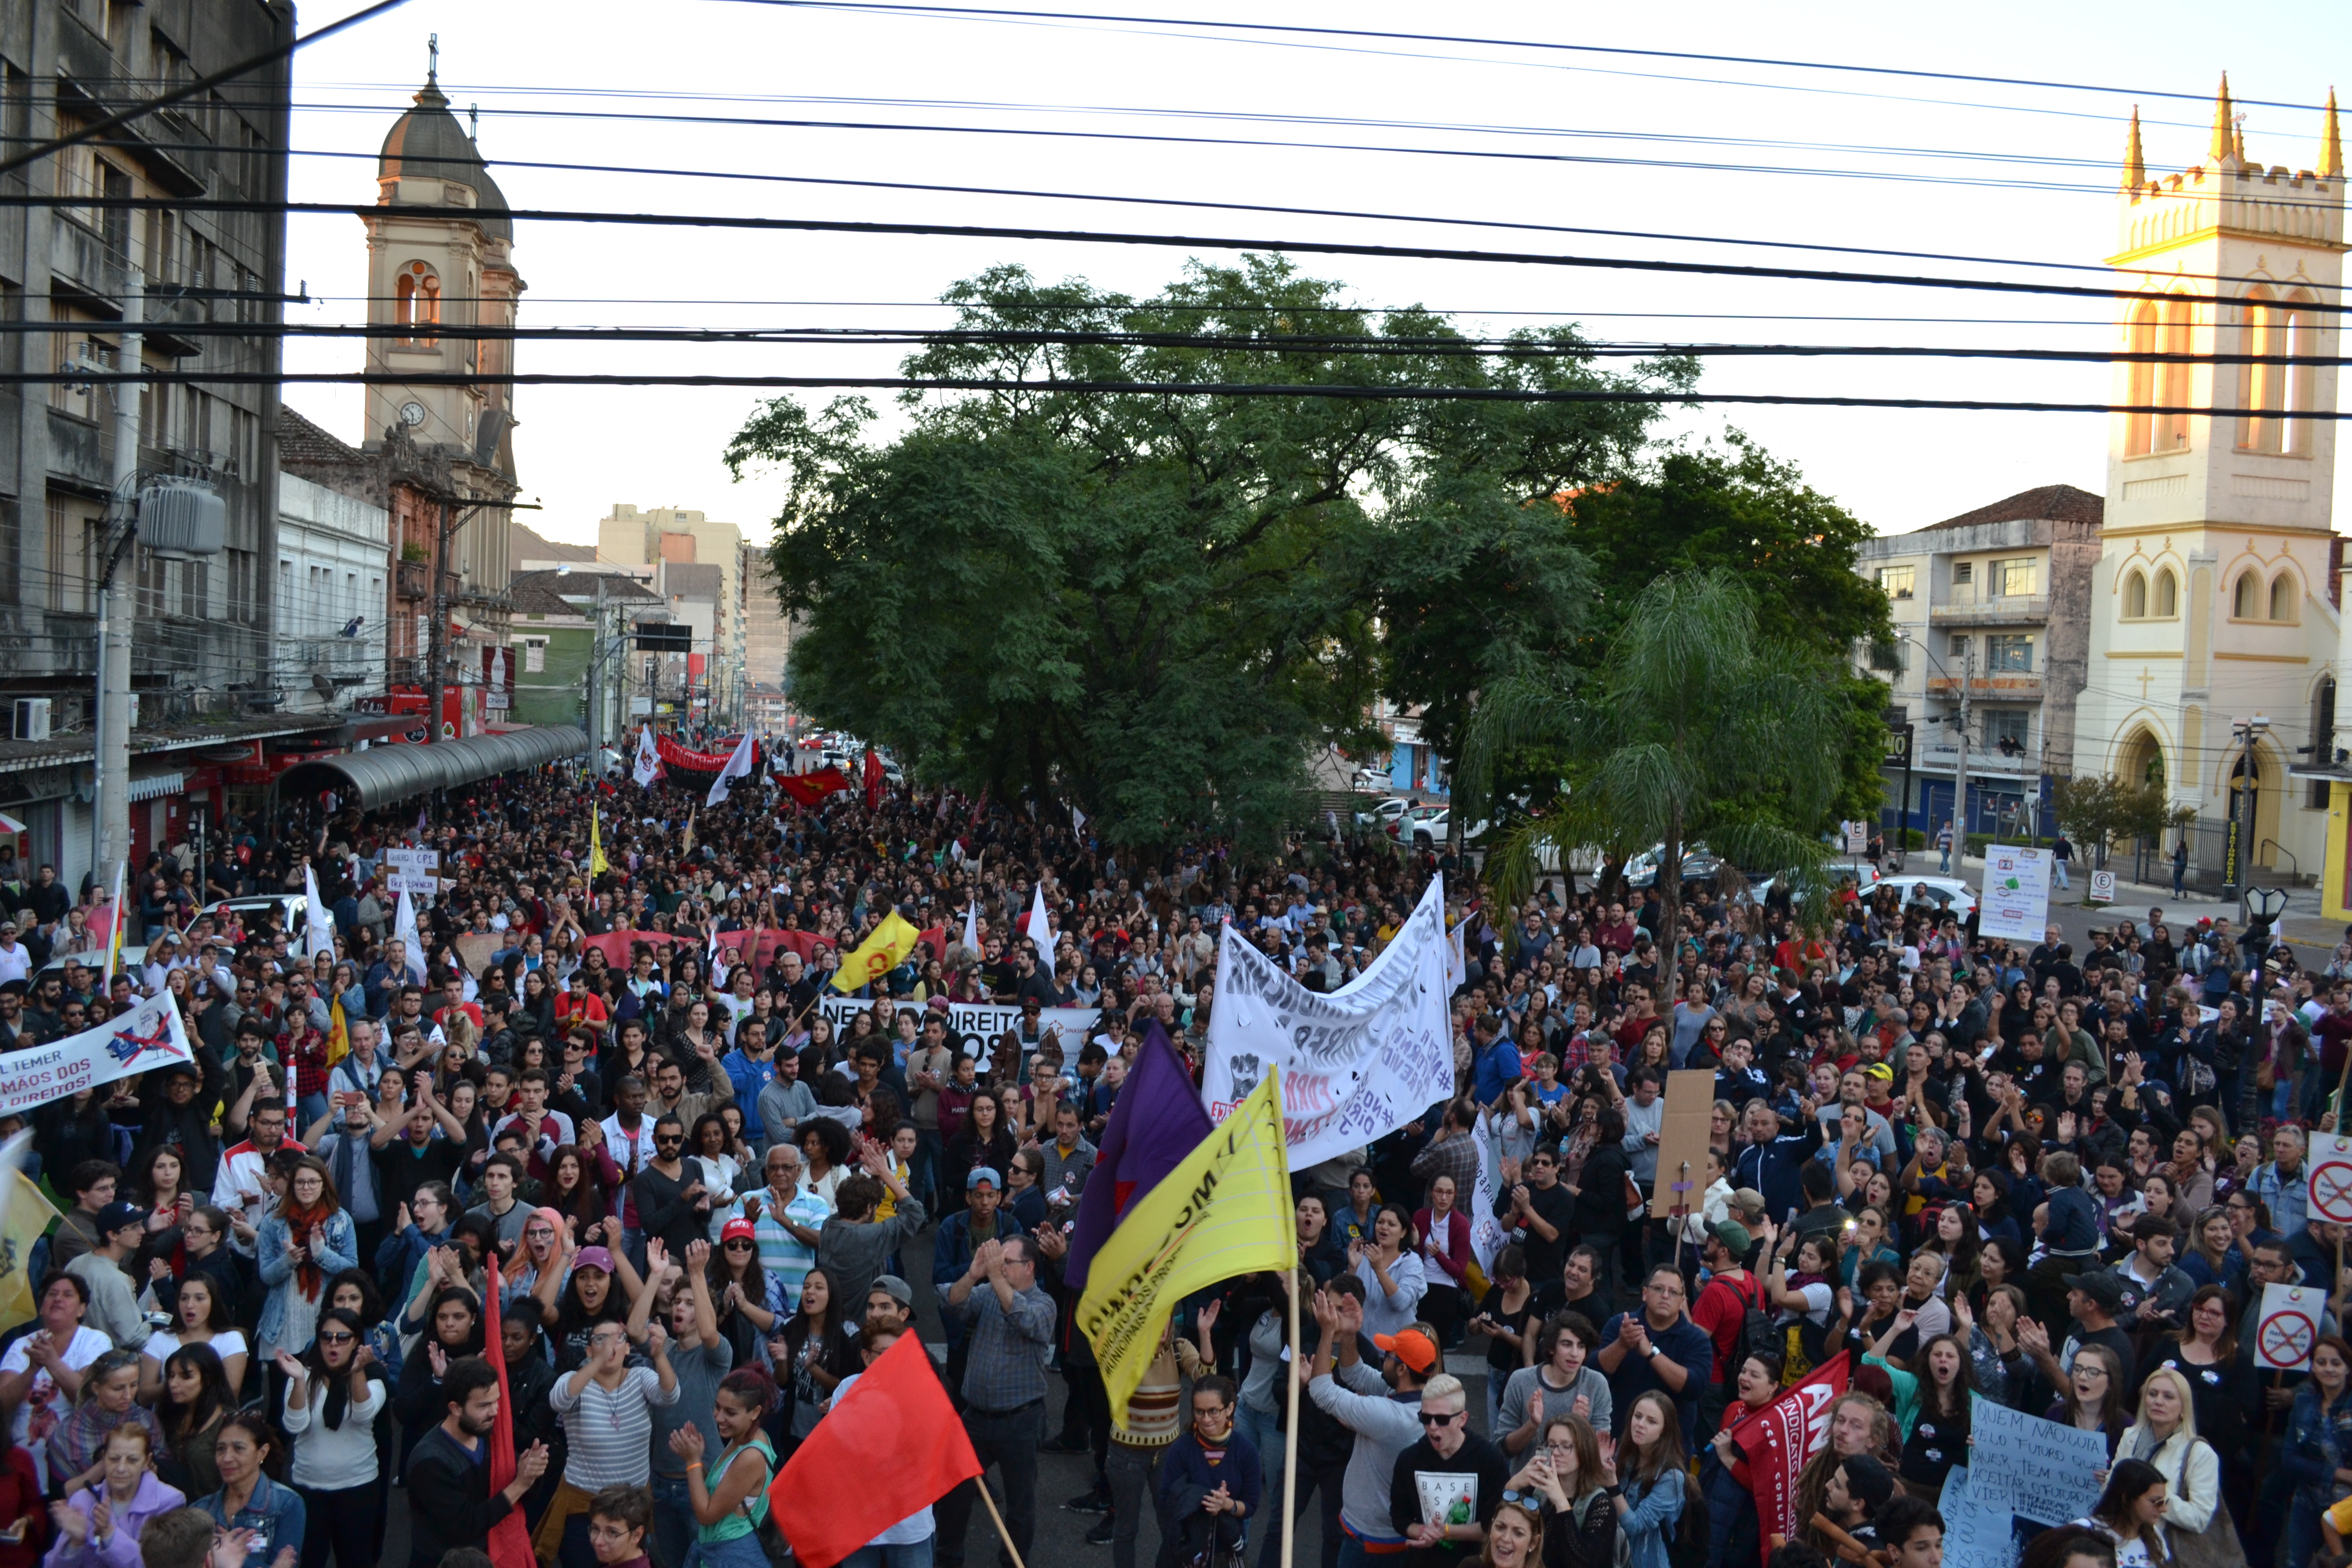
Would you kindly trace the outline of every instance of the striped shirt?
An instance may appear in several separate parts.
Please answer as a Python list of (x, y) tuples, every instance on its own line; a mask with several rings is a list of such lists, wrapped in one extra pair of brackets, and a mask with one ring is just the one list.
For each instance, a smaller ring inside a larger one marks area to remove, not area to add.
[(568, 1443), (563, 1481), (592, 1493), (610, 1485), (647, 1486), (651, 1472), (652, 1406), (676, 1404), (680, 1393), (675, 1383), (666, 1391), (654, 1369), (639, 1366), (627, 1369), (619, 1385), (609, 1390), (592, 1376), (572, 1394), (573, 1375), (560, 1376), (550, 1394), (551, 1405), (561, 1415)]

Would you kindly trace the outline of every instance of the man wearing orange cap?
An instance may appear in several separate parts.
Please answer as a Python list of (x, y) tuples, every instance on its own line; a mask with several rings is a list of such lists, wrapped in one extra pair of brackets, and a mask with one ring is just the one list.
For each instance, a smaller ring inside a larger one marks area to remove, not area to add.
[(1422, 1390), (1441, 1366), (1434, 1331), (1420, 1322), (1372, 1341), (1384, 1361), (1377, 1372), (1360, 1359), (1358, 1345), (1363, 1307), (1360, 1299), (1326, 1290), (1315, 1294), (1314, 1313), (1320, 1333), (1307, 1393), (1318, 1407), (1357, 1435), (1342, 1486), (1339, 1568), (1367, 1568), (1369, 1558), (1394, 1556), (1407, 1549), (1405, 1527), (1420, 1521), (1391, 1521), (1391, 1488), (1397, 1458), (1423, 1437)]

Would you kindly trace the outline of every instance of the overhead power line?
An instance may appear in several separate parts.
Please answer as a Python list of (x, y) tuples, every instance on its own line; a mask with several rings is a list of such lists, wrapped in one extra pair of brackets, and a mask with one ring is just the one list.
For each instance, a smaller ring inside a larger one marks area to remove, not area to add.
[(633, 386), (1029, 393), (1040, 395), (1077, 395), (1319, 398), (1355, 401), (1490, 402), (1521, 404), (1611, 404), (1776, 405), (2076, 414), (2179, 414), (2221, 418), (2292, 418), (2333, 421), (2352, 417), (2352, 411), (2317, 410), (2284, 416), (2278, 409), (2163, 405), (1651, 391), (1633, 388), (1541, 389), (1412, 385), (1328, 385), (1311, 384), (1093, 381), (1033, 381), (1015, 378), (519, 373), (215, 373), (146, 370), (135, 372), (0, 373), (0, 384), (332, 384), (425, 386), (540, 385)]
[[(1066, 12), (1002, 7), (952, 6), (874, 0), (730, 0), (783, 8), (921, 15), (953, 18), (1067, 21), (1183, 27), (1239, 34), (1343, 37), (1667, 59), (1966, 82), (2134, 97), (2210, 101), (2210, 94), (2166, 89), (1808, 59), (1734, 55), (1513, 38), (1166, 16)], [(2250, 106), (2317, 110), (2321, 106), (2287, 101), (2234, 98), (2232, 101)]]
[[(514, 208), (499, 215), (510, 220), (676, 227), (1037, 241), (1463, 262), (1893, 286), (2109, 300), (2149, 299), (2137, 290), (2069, 284), (1688, 261), (1325, 241), (1015, 226), (555, 209)], [(0, 195), (0, 207), (67, 205), (107, 209), (278, 213), (356, 216), (364, 221), (415, 216), (447, 222), (455, 209), (443, 206), (137, 197), (73, 199), (28, 194)], [(2240, 306), (2247, 301), (2231, 296), (2168, 292), (2161, 297), (2174, 302)], [(2341, 303), (2305, 302), (2300, 309), (2338, 315), (2348, 308)]]

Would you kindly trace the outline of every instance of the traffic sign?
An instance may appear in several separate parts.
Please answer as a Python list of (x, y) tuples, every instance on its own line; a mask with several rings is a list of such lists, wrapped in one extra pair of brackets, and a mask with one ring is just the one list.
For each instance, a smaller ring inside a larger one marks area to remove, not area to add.
[(2309, 1134), (2307, 1201), (2309, 1215), (2338, 1224), (2352, 1224), (2352, 1137), (2325, 1132)]
[(2116, 897), (2116, 875), (2111, 871), (2101, 870), (2092, 872), (2090, 876), (2088, 900), (2095, 903), (2112, 903)]
[(2319, 1316), (2326, 1293), (2316, 1288), (2274, 1284), (2264, 1287), (2256, 1342), (2257, 1365), (2278, 1371), (2305, 1371), (2318, 1335)]

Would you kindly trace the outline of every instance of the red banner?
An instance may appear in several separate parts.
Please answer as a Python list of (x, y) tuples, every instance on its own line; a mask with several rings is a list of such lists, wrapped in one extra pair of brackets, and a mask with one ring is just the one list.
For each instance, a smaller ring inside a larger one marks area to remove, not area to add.
[(1735, 1432), (1736, 1440), (1746, 1453), (1759, 1518), (1759, 1533), (1763, 1557), (1769, 1561), (1775, 1535), (1792, 1541), (1799, 1533), (1796, 1513), (1799, 1476), (1807, 1459), (1827, 1441), (1831, 1405), (1849, 1387), (1850, 1352), (1840, 1352), (1743, 1424)]
[(870, 745), (866, 750), (863, 769), (863, 779), (866, 809), (870, 812), (878, 810), (885, 788), (886, 780), (881, 763), (874, 749)]
[(777, 775), (775, 782), (785, 795), (803, 807), (815, 807), (830, 794), (849, 789), (850, 782), (838, 767), (829, 765), (810, 773), (798, 775)]
[(658, 755), (667, 768), (699, 773), (715, 773), (724, 767), (731, 758), (740, 737), (730, 742), (719, 752), (713, 753), (698, 752), (688, 750), (663, 732), (656, 731), (655, 737)]
[[(717, 946), (722, 958), (730, 948), (741, 952), (748, 946), (754, 969), (764, 971), (779, 948), (789, 948), (800, 954), (804, 963), (812, 962), (818, 948), (837, 945), (829, 939), (810, 931), (765, 929), (756, 931), (721, 932)], [(675, 947), (683, 940), (674, 933), (647, 930), (627, 930), (585, 938), (581, 946), (603, 952), (614, 969), (627, 969), (635, 942), (644, 942), (659, 952)], [(706, 944), (699, 939), (691, 939), (689, 943), (698, 951)]]

